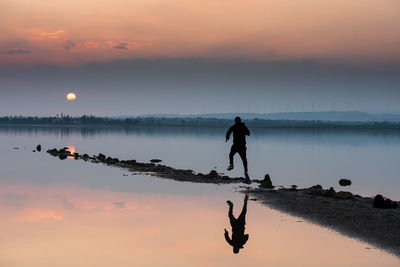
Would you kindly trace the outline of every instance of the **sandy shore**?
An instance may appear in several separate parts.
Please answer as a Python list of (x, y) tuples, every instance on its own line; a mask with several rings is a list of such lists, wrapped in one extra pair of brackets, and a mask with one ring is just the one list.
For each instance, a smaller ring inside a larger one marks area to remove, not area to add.
[[(400, 208), (392, 209), (378, 209), (373, 207), (373, 198), (363, 197), (344, 191), (336, 192), (332, 189), (326, 191), (319, 186), (314, 186), (306, 189), (280, 189), (276, 190), (263, 188), (255, 189), (249, 187), (242, 192), (250, 194), (253, 198), (268, 206), (278, 210), (330, 228), (348, 236), (360, 239), (400, 256)], [(77, 153), (71, 154), (66, 148), (48, 150), (47, 153), (62, 160), (68, 157), (89, 162), (104, 164), (109, 166), (121, 168), (134, 173), (142, 173), (157, 177), (179, 181), (220, 184), (235, 183), (251, 183), (243, 177), (232, 178), (220, 175), (214, 169), (207, 174), (196, 173), (192, 170), (182, 170), (159, 164), (160, 160), (153, 160), (155, 163), (142, 163), (135, 160), (124, 160), (108, 157), (102, 154), (91, 156), (85, 154), (81, 155)], [(270, 186), (270, 181), (262, 180), (252, 180), (252, 183), (258, 183), (261, 187)]]

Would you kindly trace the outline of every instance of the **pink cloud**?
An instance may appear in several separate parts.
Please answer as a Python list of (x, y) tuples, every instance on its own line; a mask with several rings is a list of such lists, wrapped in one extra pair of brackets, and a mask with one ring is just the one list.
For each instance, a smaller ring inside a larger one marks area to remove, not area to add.
[(31, 36), (27, 38), (28, 40), (33, 41), (40, 41), (48, 39), (58, 39), (62, 37), (60, 36), (66, 32), (63, 30), (58, 30), (54, 32), (45, 32), (37, 30), (31, 30), (29, 31)]
[(34, 209), (24, 209), (19, 215), (18, 214), (16, 219), (19, 221), (25, 221), (32, 222), (44, 220), (48, 219), (56, 221), (62, 221), (63, 217), (53, 210), (44, 210), (37, 208)]

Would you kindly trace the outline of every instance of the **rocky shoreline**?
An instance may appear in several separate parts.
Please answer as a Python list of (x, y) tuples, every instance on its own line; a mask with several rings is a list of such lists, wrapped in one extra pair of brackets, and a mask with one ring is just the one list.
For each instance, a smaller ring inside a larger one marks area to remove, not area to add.
[[(107, 157), (102, 153), (92, 156), (85, 154), (72, 153), (66, 148), (46, 150), (49, 154), (62, 160), (69, 158), (107, 165), (124, 169), (130, 172), (141, 173), (162, 178), (180, 181), (199, 183), (228, 184), (235, 183), (259, 183), (259, 188), (246, 187), (243, 192), (251, 195), (253, 199), (282, 212), (303, 218), (309, 221), (325, 226), (343, 234), (365, 241), (390, 252), (400, 257), (400, 210), (397, 202), (386, 199), (379, 195), (374, 198), (358, 196), (346, 191), (336, 192), (333, 188), (325, 189), (318, 185), (303, 189), (299, 189), (294, 185), (290, 188), (274, 189), (270, 176), (266, 175), (263, 180), (249, 180), (243, 177), (232, 178), (218, 174), (215, 170), (211, 170), (209, 174), (196, 173), (192, 170), (182, 170), (160, 164), (161, 160), (155, 159), (148, 163), (142, 163), (135, 160), (121, 160), (117, 158)], [(352, 181), (342, 180), (338, 183), (348, 185)]]
[(62, 160), (69, 158), (73, 158), (76, 160), (82, 160), (94, 163), (101, 163), (109, 166), (118, 167), (134, 173), (144, 173), (148, 175), (179, 181), (199, 183), (229, 184), (232, 183), (249, 183), (250, 181), (243, 177), (239, 177), (233, 178), (219, 174), (215, 170), (211, 170), (208, 174), (196, 173), (192, 170), (186, 170), (174, 168), (160, 164), (161, 160), (157, 159), (150, 160), (150, 163), (137, 162), (136, 160), (121, 160), (117, 158), (107, 157), (101, 153), (97, 155), (90, 156), (86, 154), (81, 155), (77, 153), (71, 153), (66, 146), (65, 148), (59, 149), (55, 149), (47, 150), (47, 153)]

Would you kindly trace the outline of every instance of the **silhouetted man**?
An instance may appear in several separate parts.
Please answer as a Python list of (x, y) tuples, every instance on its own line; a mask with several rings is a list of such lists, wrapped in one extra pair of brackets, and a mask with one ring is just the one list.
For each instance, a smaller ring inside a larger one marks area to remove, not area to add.
[(227, 169), (228, 171), (233, 169), (234, 167), (233, 162), (233, 158), (234, 154), (239, 153), (240, 156), (242, 160), (244, 168), (244, 174), (247, 180), (249, 178), (247, 165), (246, 150), (246, 135), (249, 136), (250, 132), (248, 128), (246, 127), (244, 123), (242, 123), (240, 117), (236, 117), (235, 120), (235, 124), (229, 128), (229, 129), (226, 134), (226, 141), (228, 141), (232, 132), (233, 132), (233, 143), (229, 156), (230, 164)]
[(225, 232), (224, 234), (226, 241), (233, 247), (233, 251), (236, 255), (239, 251), (244, 246), (247, 241), (249, 237), (249, 235), (248, 234), (244, 234), (245, 230), (245, 223), (246, 225), (245, 219), (247, 208), (248, 195), (246, 194), (244, 201), (244, 204), (241, 213), (237, 219), (233, 216), (233, 206), (232, 202), (228, 200), (227, 202), (229, 206), (229, 210), (228, 215), (232, 229), (232, 239), (230, 239), (228, 232), (225, 228), (224, 230)]

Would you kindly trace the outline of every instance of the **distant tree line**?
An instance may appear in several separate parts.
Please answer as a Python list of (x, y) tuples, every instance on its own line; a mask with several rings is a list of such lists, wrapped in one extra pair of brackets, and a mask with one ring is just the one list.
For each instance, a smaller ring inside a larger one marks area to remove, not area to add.
[[(211, 118), (172, 118), (150, 117), (117, 118), (103, 117), (98, 117), (90, 115), (86, 115), (78, 117), (72, 117), (68, 115), (61, 114), (61, 116), (45, 117), (8, 116), (0, 117), (0, 125), (31, 125), (84, 126), (153, 126), (176, 127), (226, 127), (232, 124), (234, 120)], [(396, 122), (343, 122), (321, 121), (278, 120), (253, 119), (244, 121), (249, 127), (276, 128), (340, 128), (395, 129), (400, 129), (400, 123)]]

